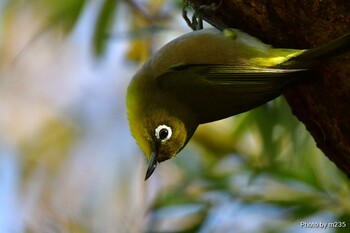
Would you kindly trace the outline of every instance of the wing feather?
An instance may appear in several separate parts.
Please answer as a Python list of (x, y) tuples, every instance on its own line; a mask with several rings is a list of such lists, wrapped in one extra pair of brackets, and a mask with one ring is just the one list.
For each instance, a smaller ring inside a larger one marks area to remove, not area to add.
[(218, 86), (229, 86), (233, 88), (242, 91), (241, 89), (251, 89), (249, 90), (259, 89), (259, 92), (265, 89), (268, 91), (275, 88), (282, 88), (287, 84), (295, 80), (295, 74), (306, 71), (306, 69), (284, 69), (260, 67), (245, 66), (245, 65), (240, 66), (218, 65), (185, 65), (183, 66), (175, 67), (158, 77), (158, 81), (163, 88), (193, 88), (197, 89), (207, 85)]
[(165, 97), (180, 100), (196, 113), (200, 123), (205, 123), (221, 119), (250, 110), (279, 96), (287, 85), (297, 78), (296, 74), (306, 70), (300, 69), (292, 69), (294, 70), (241, 66), (213, 65), (194, 65), (189, 66), (183, 66), (172, 69), (157, 78), (157, 83), (161, 91), (163, 91), (169, 96)]

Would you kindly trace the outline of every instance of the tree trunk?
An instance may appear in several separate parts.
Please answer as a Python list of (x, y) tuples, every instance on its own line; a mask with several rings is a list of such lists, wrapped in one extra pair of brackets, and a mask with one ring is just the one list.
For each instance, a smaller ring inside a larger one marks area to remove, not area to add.
[[(321, 45), (350, 31), (350, 0), (290, 0), (286, 1), (276, 0), (223, 0), (220, 6), (214, 13), (206, 12), (202, 18), (224, 27), (238, 28), (250, 34), (275, 47), (296, 48), (309, 48)], [(334, 162), (350, 178), (350, 51), (324, 62), (316, 67), (310, 74), (312, 81), (299, 83), (295, 86), (287, 90), (284, 94), (293, 112), (305, 125), (314, 138), (318, 146), (330, 160)], [(209, 5), (213, 2), (219, 3), (221, 1), (197, 0), (190, 0), (194, 7)]]

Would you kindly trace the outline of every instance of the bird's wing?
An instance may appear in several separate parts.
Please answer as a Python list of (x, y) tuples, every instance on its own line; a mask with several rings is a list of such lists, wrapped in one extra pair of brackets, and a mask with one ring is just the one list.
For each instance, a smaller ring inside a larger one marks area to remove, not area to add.
[(294, 70), (266, 68), (247, 66), (207, 65), (194, 65), (178, 67), (170, 70), (157, 78), (157, 83), (160, 90), (175, 98), (183, 99), (196, 115), (200, 123), (205, 123), (221, 119), (250, 110), (279, 96), (287, 85), (296, 79), (295, 74), (305, 70)]
[(158, 83), (161, 87), (166, 89), (169, 88), (202, 88), (206, 86), (211, 86), (213, 87), (224, 86), (228, 87), (232, 90), (236, 90), (243, 93), (246, 91), (251, 92), (257, 91), (258, 92), (270, 92), (275, 89), (280, 89), (284, 87), (289, 83), (295, 80), (296, 76), (294, 74), (305, 71), (305, 69), (283, 69), (260, 67), (245, 66), (245, 65), (240, 66), (218, 65), (185, 65), (177, 67), (171, 69), (157, 78)]

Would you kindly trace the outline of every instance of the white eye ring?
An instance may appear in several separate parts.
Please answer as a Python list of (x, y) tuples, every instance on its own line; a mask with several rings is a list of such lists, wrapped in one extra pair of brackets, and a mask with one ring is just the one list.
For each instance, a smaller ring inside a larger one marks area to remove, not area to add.
[(155, 130), (155, 135), (157, 139), (162, 141), (163, 142), (164, 142), (171, 138), (172, 134), (172, 130), (169, 126), (165, 125), (159, 125)]

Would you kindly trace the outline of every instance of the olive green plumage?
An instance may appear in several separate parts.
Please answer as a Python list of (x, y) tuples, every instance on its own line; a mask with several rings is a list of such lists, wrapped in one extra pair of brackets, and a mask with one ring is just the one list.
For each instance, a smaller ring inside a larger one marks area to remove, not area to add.
[(350, 33), (344, 36), (318, 48), (307, 50), (283, 49), (276, 49), (240, 31), (230, 29), (223, 32), (216, 29), (205, 29), (186, 34), (172, 41), (159, 50), (135, 75), (129, 85), (127, 92), (127, 108), (130, 127), (132, 133), (147, 158), (151, 161), (146, 177), (150, 176), (158, 163), (173, 157), (184, 147), (200, 124), (218, 120), (252, 109), (280, 95), (285, 87), (296, 79), (299, 73), (307, 70), (321, 60), (348, 50), (350, 46)]

